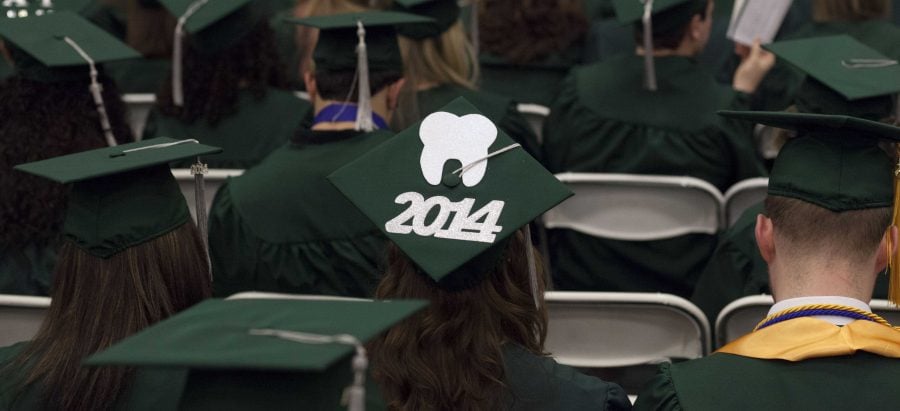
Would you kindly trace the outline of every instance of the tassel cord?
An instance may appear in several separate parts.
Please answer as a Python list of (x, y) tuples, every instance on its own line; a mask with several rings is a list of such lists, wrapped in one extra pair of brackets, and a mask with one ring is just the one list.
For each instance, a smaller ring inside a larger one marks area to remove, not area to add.
[(643, 30), (644, 63), (645, 73), (645, 86), (649, 91), (657, 91), (657, 85), (655, 69), (654, 56), (652, 18), (653, 0), (644, 0), (644, 9), (642, 18)]
[(372, 119), (371, 93), (368, 64), (367, 47), (365, 39), (366, 35), (365, 29), (361, 21), (357, 21), (357, 33), (359, 40), (356, 51), (357, 53), (357, 74), (359, 87), (358, 88), (358, 108), (355, 129), (358, 131), (370, 132), (374, 130), (374, 123)]
[(172, 76), (172, 99), (175, 106), (180, 107), (184, 106), (183, 84), (182, 80), (184, 27), (188, 19), (210, 0), (195, 0), (186, 10), (183, 15), (178, 18), (173, 38)]
[(99, 115), (100, 125), (108, 146), (112, 147), (117, 146), (117, 142), (112, 130), (108, 115), (102, 95), (103, 87), (98, 81), (98, 73), (94, 60), (71, 38), (66, 36), (62, 39), (79, 54), (89, 65), (91, 83), (89, 87), (96, 109)]

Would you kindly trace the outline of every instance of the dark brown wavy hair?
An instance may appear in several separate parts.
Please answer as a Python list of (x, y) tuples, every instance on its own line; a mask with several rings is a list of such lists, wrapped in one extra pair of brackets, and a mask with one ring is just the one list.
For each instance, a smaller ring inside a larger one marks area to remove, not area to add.
[[(41, 82), (14, 76), (0, 84), (0, 172), (0, 247), (19, 244), (45, 245), (56, 240), (60, 231), (68, 194), (67, 186), (14, 170), (15, 165), (106, 146), (106, 141), (100, 127), (99, 117), (88, 88), (89, 80), (85, 69), (85, 81)], [(115, 83), (101, 75), (105, 105), (114, 134), (121, 144), (132, 140), (131, 131), (126, 121), (126, 107), (120, 98)]]
[[(547, 313), (543, 306), (536, 309), (531, 291), (525, 252), (525, 238), (520, 231), (511, 240), (502, 260), (474, 286), (460, 291), (444, 290), (419, 270), (415, 264), (392, 243), (389, 248), (387, 272), (374, 293), (377, 299), (423, 299), (431, 302), (427, 308), (393, 327), (370, 345), (373, 365), (373, 377), (380, 386), (390, 410), (448, 409), (459, 410), (485, 410), (502, 408), (505, 399), (504, 366), (502, 351), (503, 344), (516, 344), (537, 355), (543, 355), (547, 324)], [(543, 277), (538, 260), (539, 291), (543, 302)]]
[(480, 0), (478, 4), (479, 39), (481, 50), (499, 56), (512, 63), (522, 64), (540, 61), (556, 52), (567, 49), (573, 44), (583, 39), (588, 28), (588, 22), (582, 0)]
[(190, 124), (202, 119), (212, 126), (238, 112), (239, 90), (248, 89), (256, 100), (262, 100), (265, 96), (268, 87), (287, 89), (286, 75), (282, 67), (274, 35), (267, 20), (263, 19), (246, 35), (234, 45), (214, 55), (205, 54), (197, 49), (197, 44), (188, 37), (183, 58), (183, 75), (184, 107), (178, 107), (173, 104), (171, 92), (171, 74), (166, 80), (157, 94), (158, 107), (162, 114), (178, 118), (183, 121)]
[(15, 369), (3, 369), (5, 379), (14, 374), (20, 381), (20, 393), (34, 385), (44, 400), (43, 408), (67, 410), (100, 410), (113, 409), (121, 394), (129, 387), (134, 370), (124, 367), (82, 367), (81, 360), (114, 344), (120, 340), (197, 303), (211, 295), (209, 268), (201, 237), (191, 221), (180, 227), (151, 241), (129, 248), (107, 259), (91, 256), (68, 240), (61, 248), (51, 291), (52, 302), (39, 332), (11, 365)]

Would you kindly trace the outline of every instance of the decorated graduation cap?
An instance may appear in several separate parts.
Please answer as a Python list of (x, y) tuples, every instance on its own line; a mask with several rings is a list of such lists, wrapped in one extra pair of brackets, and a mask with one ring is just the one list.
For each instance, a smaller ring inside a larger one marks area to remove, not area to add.
[[(236, 300), (208, 300), (150, 327), (87, 359), (86, 364), (92, 366), (176, 367), (190, 369), (179, 409), (336, 409), (343, 393), (351, 411), (363, 411), (366, 400), (365, 380), (368, 362), (363, 344), (427, 305), (425, 301), (350, 301), (240, 299)], [(375, 393), (369, 392), (368, 398), (379, 401)]]
[(704, 10), (709, 0), (613, 0), (613, 4), (617, 18), (622, 24), (641, 23), (643, 32), (643, 44), (645, 64), (645, 87), (654, 92), (657, 88), (653, 51), (653, 31), (666, 32), (684, 27), (691, 19), (693, 15)]
[[(861, 118), (841, 115), (776, 112), (749, 112), (721, 111), (722, 116), (748, 120), (774, 127), (798, 131), (798, 136), (788, 141), (781, 150), (773, 166), (768, 185), (768, 191), (770, 195), (794, 198), (837, 212), (894, 206), (894, 226), (900, 221), (895, 196), (900, 185), (900, 166), (895, 167), (891, 159), (878, 144), (883, 141), (894, 143), (900, 142), (900, 127)], [(891, 259), (891, 270), (889, 299), (896, 304), (900, 301), (900, 256), (894, 255)]]
[(11, 45), (10, 50), (17, 72), (29, 79), (48, 82), (61, 81), (78, 81), (83, 79), (96, 104), (101, 126), (108, 145), (113, 146), (117, 144), (111, 128), (102, 95), (102, 86), (98, 81), (98, 64), (105, 62), (140, 57), (138, 53), (117, 39), (73, 12), (69, 11), (58, 11), (41, 16), (6, 19), (0, 26), (0, 35)]
[(175, 229), (191, 219), (183, 196), (167, 164), (176, 160), (221, 152), (220, 148), (200, 144), (195, 140), (176, 140), (168, 138), (156, 138), (139, 142), (81, 152), (16, 166), (15, 169), (72, 186), (63, 233), (80, 248), (90, 254), (105, 259), (125, 249), (151, 240)]
[(809, 75), (795, 99), (798, 110), (805, 113), (838, 114), (850, 115), (873, 120), (879, 120), (891, 114), (891, 95), (900, 93), (900, 65), (897, 60), (890, 59), (847, 35), (821, 37), (778, 42), (766, 46), (773, 53)]
[[(510, 237), (544, 212), (573, 194), (507, 135), (463, 98), (459, 98), (328, 177), (331, 182), (433, 280), (447, 289), (465, 288), (478, 283), (497, 263)], [(528, 254), (528, 260), (533, 264), (533, 255)]]
[(159, 0), (166, 9), (177, 18), (173, 42), (172, 87), (173, 103), (177, 106), (183, 106), (182, 69), (183, 48), (185, 32), (190, 33), (196, 50), (201, 53), (215, 54), (232, 46), (252, 31), (258, 23), (264, 20), (272, 13), (274, 5), (272, 0)]
[(60, 11), (65, 11), (82, 12), (91, 2), (91, 0), (2, 0), (0, 3), (0, 22), (5, 18), (11, 19), (45, 15)]
[(432, 19), (411, 14), (396, 12), (362, 12), (360, 13), (347, 13), (285, 20), (288, 22), (320, 29), (318, 41), (314, 53), (317, 71), (334, 72), (355, 71), (357, 77), (354, 83), (358, 89), (356, 130), (372, 131), (375, 127), (372, 117), (370, 84), (369, 79), (370, 70), (403, 72), (402, 56), (397, 41), (396, 27), (407, 24), (434, 22)]
[(400, 26), (396, 30), (402, 36), (418, 40), (440, 36), (459, 20), (461, 10), (457, 0), (394, 0), (392, 7), (395, 10), (432, 18), (433, 23), (412, 24)]

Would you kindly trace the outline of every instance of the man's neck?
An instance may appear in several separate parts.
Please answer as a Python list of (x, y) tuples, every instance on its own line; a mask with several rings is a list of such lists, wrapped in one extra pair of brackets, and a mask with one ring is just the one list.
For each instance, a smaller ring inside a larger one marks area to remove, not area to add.
[(771, 288), (777, 301), (808, 296), (839, 296), (851, 298), (862, 301), (870, 301), (875, 281), (875, 274), (867, 275), (861, 270), (867, 270), (875, 265), (841, 263), (834, 261), (822, 262), (818, 263), (808, 260), (804, 263), (785, 267), (775, 264), (770, 265)]

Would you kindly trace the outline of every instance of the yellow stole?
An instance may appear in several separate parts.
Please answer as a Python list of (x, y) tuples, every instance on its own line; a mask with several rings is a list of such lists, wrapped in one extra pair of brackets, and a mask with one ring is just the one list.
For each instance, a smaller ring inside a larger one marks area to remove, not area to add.
[(891, 358), (900, 358), (900, 330), (870, 321), (857, 320), (841, 327), (820, 319), (808, 317), (802, 317), (774, 324), (746, 335), (726, 345), (715, 352), (732, 354), (759, 359), (778, 359), (790, 361), (801, 361), (806, 359), (850, 355), (860, 350)]

